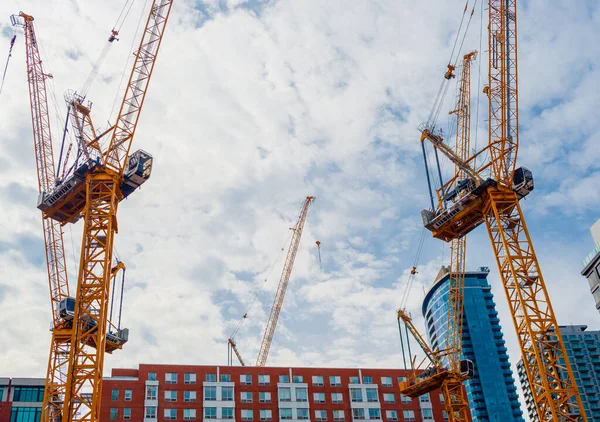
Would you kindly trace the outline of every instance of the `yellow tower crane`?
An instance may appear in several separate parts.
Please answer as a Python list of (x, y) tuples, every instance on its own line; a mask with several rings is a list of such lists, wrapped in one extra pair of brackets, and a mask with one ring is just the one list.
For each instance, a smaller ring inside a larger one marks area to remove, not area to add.
[[(48, 414), (60, 415), (62, 400), (65, 395), (70, 351), (71, 329), (60, 316), (60, 303), (70, 297), (64, 250), (63, 234), (61, 224), (55, 220), (43, 217), (42, 221), (52, 314), (52, 331), (51, 350), (48, 363), (44, 400)], [(11, 16), (12, 24), (23, 28), (25, 37), (27, 75), (37, 172), (38, 188), (39, 194), (53, 190), (57, 179), (54, 159), (46, 85), (46, 79), (53, 76), (44, 71), (43, 64), (40, 55), (36, 33), (33, 23), (33, 17), (22, 12)]]
[(290, 228), (292, 231), (292, 237), (280, 279), (277, 290), (266, 327), (257, 359), (256, 366), (265, 366), (283, 302), (289, 281), (305, 222), (309, 206), (316, 199), (312, 196), (307, 196), (301, 209), (299, 217), (294, 227)]
[(447, 201), (441, 191), (437, 189), (437, 204), (421, 213), (425, 227), (431, 231), (434, 237), (449, 242), (462, 237), (482, 223), (486, 225), (497, 262), (503, 286), (507, 299), (538, 416), (541, 421), (585, 421), (586, 417), (560, 332), (519, 201), (533, 190), (532, 172), (522, 167), (516, 168), (518, 140), (517, 0), (488, 0), (489, 23), (488, 28), (488, 83), (484, 89), (488, 98), (489, 112), (488, 145), (464, 160), (444, 143), (442, 135), (428, 122), (421, 126), (421, 142), (428, 140), (449, 159), (463, 170), (468, 191), (458, 202)]
[[(96, 422), (100, 420), (100, 405), (104, 354), (122, 348), (128, 337), (128, 329), (120, 330), (108, 321), (110, 280), (123, 265), (112, 267), (113, 241), (118, 228), (116, 215), (119, 202), (129, 195), (149, 178), (152, 164), (152, 156), (140, 150), (130, 154), (131, 145), (171, 8), (172, 0), (153, 0), (139, 47), (135, 54), (133, 67), (115, 125), (103, 134), (97, 135), (91, 123), (89, 108), (80, 103), (81, 97), (73, 96), (72, 112), (80, 115), (81, 120), (75, 122), (81, 141), (80, 146), (83, 160), (76, 159), (74, 170), (63, 179), (55, 179), (54, 174), (45, 82), (48, 75), (43, 72), (31, 17), (22, 13), (14, 20), (25, 28), (27, 44), (28, 75), (38, 170), (41, 190), (37, 207), (43, 212), (44, 230), (54, 229), (61, 234), (60, 226), (83, 218), (84, 224), (76, 297), (69, 297), (63, 258), (56, 266), (62, 265), (62, 270), (49, 271), (52, 293), (55, 318), (42, 415), (42, 422), (69, 421)], [(55, 245), (62, 251), (62, 240), (57, 244), (58, 233), (54, 239), (46, 239), (47, 254), (53, 258), (65, 256), (55, 252)], [(111, 135), (108, 147), (103, 151), (98, 140), (107, 133)], [(65, 273), (65, 278), (56, 281), (54, 274)]]
[[(448, 416), (449, 422), (465, 422), (469, 420), (469, 405), (462, 382), (473, 375), (473, 363), (462, 359), (462, 340), (464, 289), (464, 275), (466, 268), (466, 236), (451, 240), (451, 253), (449, 273), (448, 309), (445, 348), (441, 351), (437, 351), (438, 361), (431, 359), (432, 369), (423, 373), (413, 372), (406, 381), (401, 384), (401, 393), (411, 397), (417, 397), (441, 387)], [(456, 107), (451, 113), (456, 115), (456, 138), (454, 152), (460, 160), (467, 160), (470, 147), (470, 76), (471, 62), (476, 58), (477, 52), (473, 51), (464, 56), (461, 69)], [(468, 191), (465, 187), (467, 176), (459, 166), (455, 166), (455, 174), (439, 190), (439, 194), (444, 196), (446, 201), (459, 202)], [(429, 358), (432, 353), (405, 312), (401, 310), (398, 314), (399, 322), (401, 319)], [(441, 357), (446, 359), (447, 367), (442, 366)]]

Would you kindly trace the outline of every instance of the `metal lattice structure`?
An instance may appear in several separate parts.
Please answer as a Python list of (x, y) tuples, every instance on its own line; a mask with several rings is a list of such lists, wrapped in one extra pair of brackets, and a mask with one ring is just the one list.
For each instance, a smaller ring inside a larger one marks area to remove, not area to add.
[(265, 330), (260, 349), (255, 366), (264, 366), (266, 363), (285, 295), (289, 282), (300, 240), (306, 219), (309, 206), (315, 199), (311, 196), (307, 196), (301, 209), (300, 214), (295, 226), (291, 229), (293, 233), (292, 237), (280, 279), (270, 314)]

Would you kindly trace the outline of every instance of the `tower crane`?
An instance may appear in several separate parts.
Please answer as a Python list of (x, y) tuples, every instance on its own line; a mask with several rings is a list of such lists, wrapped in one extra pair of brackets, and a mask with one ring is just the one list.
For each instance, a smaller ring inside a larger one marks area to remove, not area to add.
[[(114, 331), (115, 327), (108, 320), (110, 279), (122, 266), (112, 267), (113, 243), (117, 229), (117, 210), (119, 202), (150, 178), (152, 155), (140, 150), (130, 154), (130, 149), (171, 8), (173, 0), (153, 0), (139, 47), (135, 54), (133, 67), (115, 125), (104, 134), (96, 135), (87, 110), (80, 111), (88, 125), (83, 132), (91, 136), (80, 145), (85, 155), (83, 162), (76, 160), (74, 171), (61, 180), (53, 180), (54, 173), (45, 86), (46, 75), (42, 68), (31, 17), (21, 14), (27, 40), (28, 75), (39, 180), (48, 180), (54, 183), (40, 184), (38, 207), (43, 213), (44, 227), (56, 227), (62, 237), (60, 226), (83, 218), (84, 224), (76, 297), (69, 297), (66, 280), (55, 283), (61, 287), (60, 294), (52, 294), (58, 301), (58, 314), (55, 318), (53, 335), (42, 416), (42, 422), (73, 420), (95, 422), (100, 420), (100, 406), (104, 353), (120, 349), (128, 338), (128, 329)], [(106, 150), (101, 150), (98, 138), (110, 133), (110, 141)], [(55, 377), (66, 373), (66, 381), (56, 382)], [(67, 358), (57, 369), (56, 357)], [(48, 271), (52, 289), (53, 275)], [(62, 267), (64, 274), (64, 255), (62, 255)], [(62, 348), (62, 344), (69, 344), (67, 349)], [(39, 156), (48, 153), (50, 158)], [(47, 254), (55, 254), (53, 248)]]
[[(63, 234), (61, 225), (58, 221), (43, 217), (42, 221), (52, 314), (52, 337), (44, 396), (44, 401), (47, 414), (52, 415), (50, 420), (60, 414), (60, 406), (65, 393), (69, 363), (68, 358), (70, 352), (71, 328), (60, 316), (60, 303), (70, 297), (64, 250)], [(37, 172), (38, 190), (39, 194), (52, 191), (55, 186), (56, 178), (46, 86), (46, 79), (53, 76), (44, 71), (33, 21), (33, 17), (22, 12), (11, 16), (11, 23), (24, 29), (25, 39), (27, 75)]]
[(274, 334), (292, 270), (308, 211), (309, 205), (316, 199), (312, 196), (307, 196), (301, 209), (299, 217), (294, 227), (290, 228), (292, 231), (292, 237), (274, 300), (266, 327), (257, 359), (256, 366), (264, 366), (266, 363)]
[[(469, 420), (469, 405), (463, 385), (463, 381), (473, 376), (474, 369), (471, 361), (462, 359), (462, 340), (464, 289), (464, 275), (466, 268), (466, 235), (451, 240), (449, 278), (448, 282), (447, 323), (445, 347), (442, 351), (433, 352), (428, 347), (410, 319), (403, 310), (398, 311), (398, 319), (402, 321), (430, 360), (432, 365), (430, 370), (418, 374), (414, 371), (407, 380), (400, 385), (401, 393), (413, 398), (441, 387), (448, 416), (449, 422), (465, 422)], [(456, 107), (450, 114), (456, 114), (456, 140), (453, 152), (459, 160), (466, 161), (470, 148), (470, 76), (471, 62), (477, 57), (477, 52), (473, 51), (463, 56)], [(439, 188), (446, 201), (459, 202), (468, 191), (464, 188), (469, 177), (460, 166), (455, 165), (454, 176)], [(442, 358), (447, 359), (447, 368), (443, 365)], [(431, 359), (432, 354), (438, 359)]]
[(434, 237), (449, 242), (462, 237), (481, 224), (485, 224), (491, 241), (517, 337), (538, 416), (541, 421), (586, 421), (585, 413), (548, 293), (519, 201), (533, 190), (533, 177), (531, 171), (523, 167), (516, 168), (518, 145), (517, 1), (513, 0), (488, 0), (488, 67), (488, 82), (484, 89), (488, 99), (488, 144), (464, 160), (450, 150), (434, 127), (427, 123), (421, 126), (421, 142), (429, 141), (468, 175), (464, 183), (466, 193), (458, 202), (446, 201), (444, 190), (437, 189), (437, 204), (422, 211), (424, 225)]

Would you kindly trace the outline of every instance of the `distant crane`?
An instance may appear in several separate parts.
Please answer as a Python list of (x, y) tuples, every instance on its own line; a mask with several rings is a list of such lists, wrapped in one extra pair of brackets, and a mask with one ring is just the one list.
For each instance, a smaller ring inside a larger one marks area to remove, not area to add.
[(447, 200), (446, 196), (452, 192), (442, 188), (436, 190), (437, 204), (433, 203), (431, 188), (432, 208), (421, 211), (424, 225), (437, 238), (449, 242), (462, 237), (484, 222), (489, 234), (512, 317), (538, 416), (541, 421), (586, 421), (586, 417), (559, 328), (519, 202), (534, 189), (532, 172), (524, 167), (516, 167), (518, 144), (517, 0), (488, 0), (489, 21), (488, 30), (488, 83), (483, 90), (488, 98), (488, 144), (464, 160), (444, 143), (443, 137), (429, 121), (421, 126), (421, 140), (430, 142), (469, 177), (462, 180), (466, 193), (459, 201)]
[(256, 366), (264, 366), (267, 360), (272, 341), (287, 288), (304, 226), (309, 206), (316, 199), (312, 196), (307, 196), (301, 209), (300, 214), (295, 226), (290, 229), (293, 233), (275, 297), (271, 310), (269, 319), (266, 326), (259, 353), (256, 362)]

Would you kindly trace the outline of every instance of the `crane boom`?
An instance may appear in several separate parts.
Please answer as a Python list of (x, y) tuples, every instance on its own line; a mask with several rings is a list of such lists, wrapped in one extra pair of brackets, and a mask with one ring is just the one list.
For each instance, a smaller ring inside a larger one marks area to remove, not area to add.
[[(45, 412), (53, 417), (60, 415), (60, 407), (65, 393), (69, 360), (71, 329), (63, 326), (59, 314), (59, 306), (62, 300), (69, 297), (68, 277), (65, 260), (63, 235), (61, 226), (57, 221), (42, 217), (46, 261), (49, 284), (52, 315), (52, 335), (43, 402)], [(33, 17), (22, 12), (11, 16), (11, 21), (14, 26), (20, 26), (24, 28), (25, 38), (27, 75), (36, 162), (38, 186), (39, 193), (48, 192), (55, 186), (55, 169), (46, 85), (46, 79), (52, 76), (44, 71), (33, 21)]]
[(131, 74), (115, 125), (110, 144), (105, 153), (104, 160), (107, 167), (119, 173), (123, 172), (140, 115), (154, 67), (156, 60), (156, 56), (160, 47), (165, 27), (171, 8), (172, 0), (160, 0), (153, 3), (133, 66), (133, 70)]
[(256, 366), (264, 366), (267, 360), (273, 337), (291, 274), (294, 262), (299, 245), (309, 206), (314, 200), (314, 196), (307, 196), (301, 209), (299, 217), (295, 226), (291, 229), (293, 233), (292, 237), (280, 279), (274, 301), (271, 310), (269, 319), (266, 326), (259, 353), (256, 362)]
[(237, 358), (242, 366), (246, 366), (244, 361), (242, 357), (237, 348), (237, 346), (234, 340), (230, 338), (228, 341), (229, 344), (231, 348), (234, 352)]

